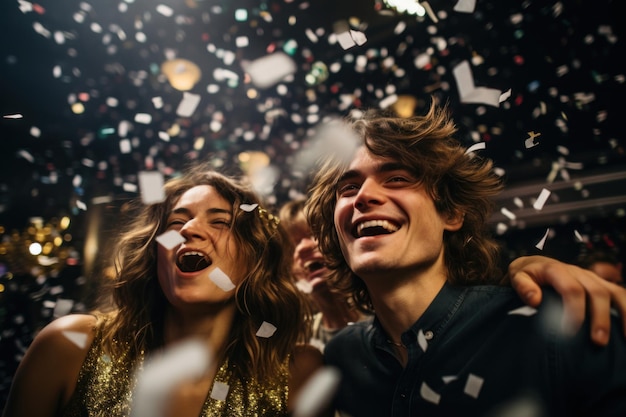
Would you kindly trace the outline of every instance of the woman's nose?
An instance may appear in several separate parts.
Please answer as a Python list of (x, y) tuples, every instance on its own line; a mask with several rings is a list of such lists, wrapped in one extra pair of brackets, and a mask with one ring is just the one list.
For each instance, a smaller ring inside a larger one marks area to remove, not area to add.
[(200, 227), (198, 223), (198, 219), (194, 218), (187, 221), (180, 230), (180, 234), (188, 240), (195, 239), (203, 239), (205, 234)]

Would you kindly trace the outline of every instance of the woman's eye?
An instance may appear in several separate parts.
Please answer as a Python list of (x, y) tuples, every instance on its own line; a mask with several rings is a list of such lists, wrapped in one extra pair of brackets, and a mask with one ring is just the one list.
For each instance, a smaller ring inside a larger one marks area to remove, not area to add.
[(167, 228), (169, 229), (176, 228), (178, 229), (182, 227), (185, 223), (185, 221), (181, 220), (172, 220), (167, 223)]

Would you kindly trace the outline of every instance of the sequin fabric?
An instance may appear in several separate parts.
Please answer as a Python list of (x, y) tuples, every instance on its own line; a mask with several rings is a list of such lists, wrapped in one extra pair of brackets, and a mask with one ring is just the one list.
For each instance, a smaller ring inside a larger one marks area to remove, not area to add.
[[(129, 417), (133, 390), (135, 384), (135, 369), (143, 364), (143, 356), (134, 362), (125, 355), (113, 358), (104, 350), (101, 329), (98, 328), (79, 375), (75, 391), (61, 415), (63, 417)], [(242, 381), (234, 376), (232, 367), (227, 360), (221, 365), (215, 378), (212, 390), (208, 394), (199, 417), (219, 417), (288, 416), (287, 408), (289, 365), (287, 359), (283, 364), (279, 375), (272, 380), (264, 380), (262, 384), (256, 380)]]

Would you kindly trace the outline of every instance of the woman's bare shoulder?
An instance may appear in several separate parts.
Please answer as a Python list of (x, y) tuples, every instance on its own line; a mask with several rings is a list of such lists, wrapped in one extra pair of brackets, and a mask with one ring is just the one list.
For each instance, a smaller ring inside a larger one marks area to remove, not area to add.
[(95, 316), (86, 314), (71, 314), (55, 319), (38, 332), (30, 347), (30, 351), (36, 351), (48, 355), (53, 355), (57, 357), (74, 356), (82, 350), (85, 354), (93, 339), (96, 325), (98, 320)]

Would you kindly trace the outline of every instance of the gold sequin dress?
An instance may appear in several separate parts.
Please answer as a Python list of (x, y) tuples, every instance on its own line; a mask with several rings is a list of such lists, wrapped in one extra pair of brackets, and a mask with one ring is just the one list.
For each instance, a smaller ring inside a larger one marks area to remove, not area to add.
[[(95, 337), (80, 371), (75, 391), (62, 413), (62, 417), (129, 417), (133, 390), (135, 383), (134, 370), (143, 365), (143, 357), (134, 363), (125, 355), (113, 358), (104, 351), (101, 329), (97, 327)], [(211, 390), (208, 394), (199, 417), (218, 417), (287, 416), (288, 380), (288, 358), (283, 365), (280, 375), (272, 381), (263, 380), (263, 384), (256, 380), (242, 381), (233, 375), (232, 369), (227, 360), (223, 363), (217, 373)]]

